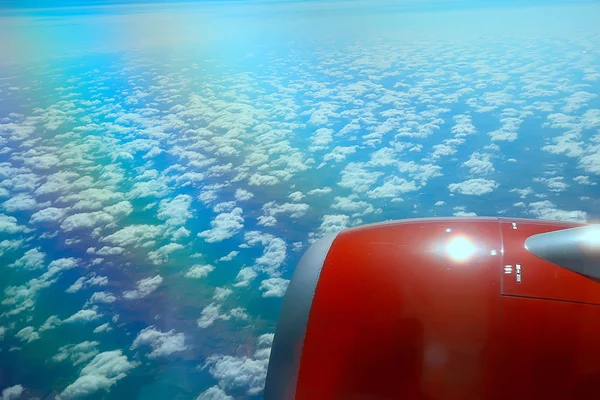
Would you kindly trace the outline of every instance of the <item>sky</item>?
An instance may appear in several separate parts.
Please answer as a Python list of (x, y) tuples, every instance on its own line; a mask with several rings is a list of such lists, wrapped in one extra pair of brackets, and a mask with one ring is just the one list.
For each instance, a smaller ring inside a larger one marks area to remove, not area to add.
[[(2, 62), (80, 54), (84, 52), (145, 51), (158, 52), (189, 51), (194, 49), (198, 52), (218, 48), (234, 52), (255, 42), (279, 44), (289, 41), (320, 42), (347, 42), (365, 40), (376, 36), (400, 39), (423, 36), (438, 37), (455, 37), (459, 40), (489, 35), (524, 37), (533, 33), (550, 37), (594, 30), (596, 26), (597, 5), (585, 2), (574, 8), (560, 3), (533, 2), (502, 3), (493, 12), (473, 6), (472, 2), (453, 1), (417, 2), (365, 2), (359, 1), (337, 2), (262, 2), (246, 1), (233, 3), (226, 2), (206, 2), (133, 5), (125, 3), (115, 6), (66, 8), (61, 7), (39, 10), (4, 11), (0, 26), (0, 50), (4, 55)], [(437, 4), (458, 5), (440, 10)], [(409, 7), (410, 11), (402, 11), (402, 7)]]

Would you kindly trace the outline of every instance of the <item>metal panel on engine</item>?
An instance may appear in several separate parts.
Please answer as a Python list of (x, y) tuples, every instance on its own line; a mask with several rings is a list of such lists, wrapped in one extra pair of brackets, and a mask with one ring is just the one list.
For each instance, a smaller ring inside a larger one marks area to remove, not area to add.
[(592, 279), (540, 258), (525, 248), (525, 242), (528, 237), (542, 233), (571, 228), (583, 225), (582, 224), (553, 221), (537, 221), (516, 219), (500, 218), (500, 222), (503, 244), (502, 286), (501, 293), (505, 295), (569, 301), (594, 304), (600, 304), (600, 283)]

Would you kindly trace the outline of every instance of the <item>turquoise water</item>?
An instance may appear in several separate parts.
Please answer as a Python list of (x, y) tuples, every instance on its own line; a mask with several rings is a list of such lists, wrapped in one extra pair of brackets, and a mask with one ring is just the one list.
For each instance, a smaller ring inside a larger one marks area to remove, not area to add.
[(593, 17), (600, 11), (595, 4), (528, 3), (477, 7), (469, 3), (411, 3), (399, 8), (388, 3), (331, 2), (247, 3), (138, 4), (41, 9), (42, 3), (4, 9), (0, 17), (0, 271), (0, 388), (7, 399), (20, 393), (24, 398), (257, 399), (261, 397), (268, 361), (261, 350), (270, 347), (285, 288), (303, 251), (319, 236), (352, 226), (391, 219), (457, 215), (495, 215), (594, 222), (599, 212), (598, 198), (600, 106), (599, 33)]

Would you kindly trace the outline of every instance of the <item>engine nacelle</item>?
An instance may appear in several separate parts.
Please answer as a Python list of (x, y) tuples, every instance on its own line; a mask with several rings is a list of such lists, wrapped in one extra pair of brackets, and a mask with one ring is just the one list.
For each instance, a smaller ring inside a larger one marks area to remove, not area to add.
[(290, 283), (283, 304), (271, 353), (265, 390), (265, 400), (442, 399), (587, 399), (600, 397), (600, 264), (600, 233), (597, 226), (553, 221), (477, 217), (473, 218), (438, 218), (397, 221), (352, 228), (315, 242), (302, 257)]

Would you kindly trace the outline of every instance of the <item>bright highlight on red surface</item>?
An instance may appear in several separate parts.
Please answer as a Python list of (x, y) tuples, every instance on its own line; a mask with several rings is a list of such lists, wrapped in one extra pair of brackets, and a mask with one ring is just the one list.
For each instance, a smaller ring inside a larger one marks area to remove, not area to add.
[(595, 247), (600, 247), (600, 225), (595, 225), (597, 226), (590, 226), (589, 229), (585, 230), (581, 238), (584, 244), (588, 246)]
[(458, 236), (451, 239), (447, 246), (446, 250), (449, 257), (454, 261), (458, 262), (462, 262), (466, 261), (471, 258), (474, 253), (476, 248), (471, 241), (467, 238), (463, 236)]

